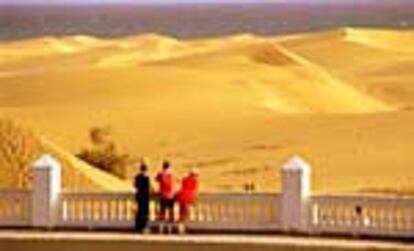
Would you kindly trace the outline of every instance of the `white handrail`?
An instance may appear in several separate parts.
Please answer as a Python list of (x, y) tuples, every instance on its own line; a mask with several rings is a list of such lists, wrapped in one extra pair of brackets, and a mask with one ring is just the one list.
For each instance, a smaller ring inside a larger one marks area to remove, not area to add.
[(343, 233), (349, 233), (359, 235), (368, 234), (373, 235), (396, 236), (404, 237), (405, 236), (414, 236), (414, 199), (410, 198), (386, 196), (387, 197), (375, 196), (353, 195), (331, 195), (327, 196), (313, 196), (310, 205), (310, 217), (309, 222), (313, 231), (318, 232)]
[[(201, 194), (198, 199), (192, 210), (188, 224), (188, 228), (197, 228), (222, 229), (239, 227), (243, 230), (263, 228), (277, 228), (279, 224), (278, 213), (280, 200), (278, 194)], [(133, 226), (134, 214), (136, 207), (133, 193), (94, 193), (77, 192), (75, 193), (62, 193), (60, 197), (60, 205), (57, 219), (61, 227), (67, 227), (72, 226), (93, 228), (106, 227), (112, 227), (116, 228), (129, 227)], [(150, 219), (155, 222), (157, 213), (157, 202), (155, 198), (151, 201), (150, 212)]]

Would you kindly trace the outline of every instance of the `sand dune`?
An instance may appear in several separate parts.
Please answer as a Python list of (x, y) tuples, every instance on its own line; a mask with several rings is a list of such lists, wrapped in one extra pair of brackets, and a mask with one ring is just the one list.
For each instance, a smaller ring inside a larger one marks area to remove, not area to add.
[[(71, 159), (77, 163), (67, 152), (77, 152), (85, 143), (87, 130), (92, 126), (109, 125), (122, 149), (137, 157), (150, 158), (151, 173), (155, 173), (162, 158), (171, 158), (181, 176), (193, 165), (199, 165), (203, 176), (202, 189), (214, 191), (240, 191), (244, 183), (255, 180), (260, 191), (275, 191), (279, 183), (277, 167), (292, 154), (303, 154), (314, 166), (315, 190), (328, 192), (391, 191), (401, 193), (413, 190), (413, 171), (414, 159), (408, 157), (413, 143), (408, 140), (414, 132), (414, 114), (411, 110), (414, 105), (414, 66), (411, 37), (413, 33), (408, 31), (388, 31), (347, 28), (324, 32), (267, 38), (244, 34), (220, 38), (209, 38), (190, 40), (179, 40), (152, 34), (107, 40), (81, 36), (37, 39), (0, 44), (0, 52), (10, 51), (7, 59), (0, 59), (0, 108), (6, 116), (54, 142), (66, 156), (62, 159)], [(100, 177), (98, 186), (116, 182)], [(78, 169), (93, 173), (91, 167), (78, 164)]]
[(31, 187), (32, 175), (31, 164), (43, 154), (47, 153), (52, 155), (57, 158), (62, 165), (63, 181), (63, 188), (67, 190), (78, 190), (76, 189), (115, 191), (132, 189), (129, 184), (84, 163), (45, 139), (38, 136), (7, 119), (0, 119), (0, 161), (1, 165), (0, 176), (0, 188), (17, 188), (22, 189)]
[[(414, 66), (413, 55), (410, 44), (414, 33), (410, 31), (392, 31), (370, 30), (344, 29), (339, 32), (330, 32), (319, 34), (312, 34), (307, 36), (286, 40), (282, 43), (287, 49), (296, 53), (330, 72), (336, 77), (345, 81), (349, 84), (366, 93), (392, 106), (396, 106), (402, 109), (412, 107), (414, 98), (414, 87), (410, 84), (414, 79), (414, 75), (412, 70)], [(327, 40), (325, 36), (333, 38)], [(313, 43), (317, 38), (319, 42)]]
[(353, 42), (360, 43), (367, 46), (376, 47), (381, 49), (385, 49), (397, 52), (410, 53), (414, 53), (414, 48), (412, 48), (411, 44), (414, 38), (414, 32), (410, 31), (395, 31), (373, 30), (347, 29), (346, 30), (346, 39)]

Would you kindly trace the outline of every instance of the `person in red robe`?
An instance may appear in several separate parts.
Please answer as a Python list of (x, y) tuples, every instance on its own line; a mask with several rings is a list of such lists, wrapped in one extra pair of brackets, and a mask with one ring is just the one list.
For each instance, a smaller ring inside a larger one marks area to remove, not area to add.
[(198, 193), (198, 188), (199, 184), (198, 177), (198, 172), (196, 169), (192, 169), (189, 174), (185, 177), (183, 178), (181, 186), (181, 190), (179, 191), (177, 195), (177, 199), (179, 206), (179, 218), (180, 222), (185, 222), (188, 218), (191, 205), (193, 205), (197, 197)]

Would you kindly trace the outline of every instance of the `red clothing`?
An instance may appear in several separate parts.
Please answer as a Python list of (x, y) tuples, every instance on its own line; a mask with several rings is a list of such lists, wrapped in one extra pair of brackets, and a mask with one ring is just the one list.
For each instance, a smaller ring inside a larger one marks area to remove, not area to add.
[(182, 186), (180, 191), (178, 194), (177, 198), (179, 203), (182, 204), (190, 204), (194, 203), (195, 200), (197, 195), (198, 189), (198, 181), (197, 176), (193, 175), (189, 175), (182, 180)]
[(175, 195), (174, 186), (174, 176), (172, 172), (168, 170), (167, 171), (163, 171), (158, 174), (156, 178), (157, 182), (159, 183), (160, 193), (161, 198), (168, 199), (173, 199)]

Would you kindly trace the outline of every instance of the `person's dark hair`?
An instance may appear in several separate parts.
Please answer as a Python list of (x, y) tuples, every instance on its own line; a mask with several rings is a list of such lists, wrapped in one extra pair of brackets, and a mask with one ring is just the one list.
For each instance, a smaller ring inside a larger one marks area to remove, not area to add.
[(146, 172), (148, 169), (147, 165), (143, 162), (141, 162), (140, 167), (140, 171), (142, 172)]
[(170, 168), (170, 162), (166, 160), (164, 161), (163, 162), (162, 167), (165, 171), (166, 170)]

